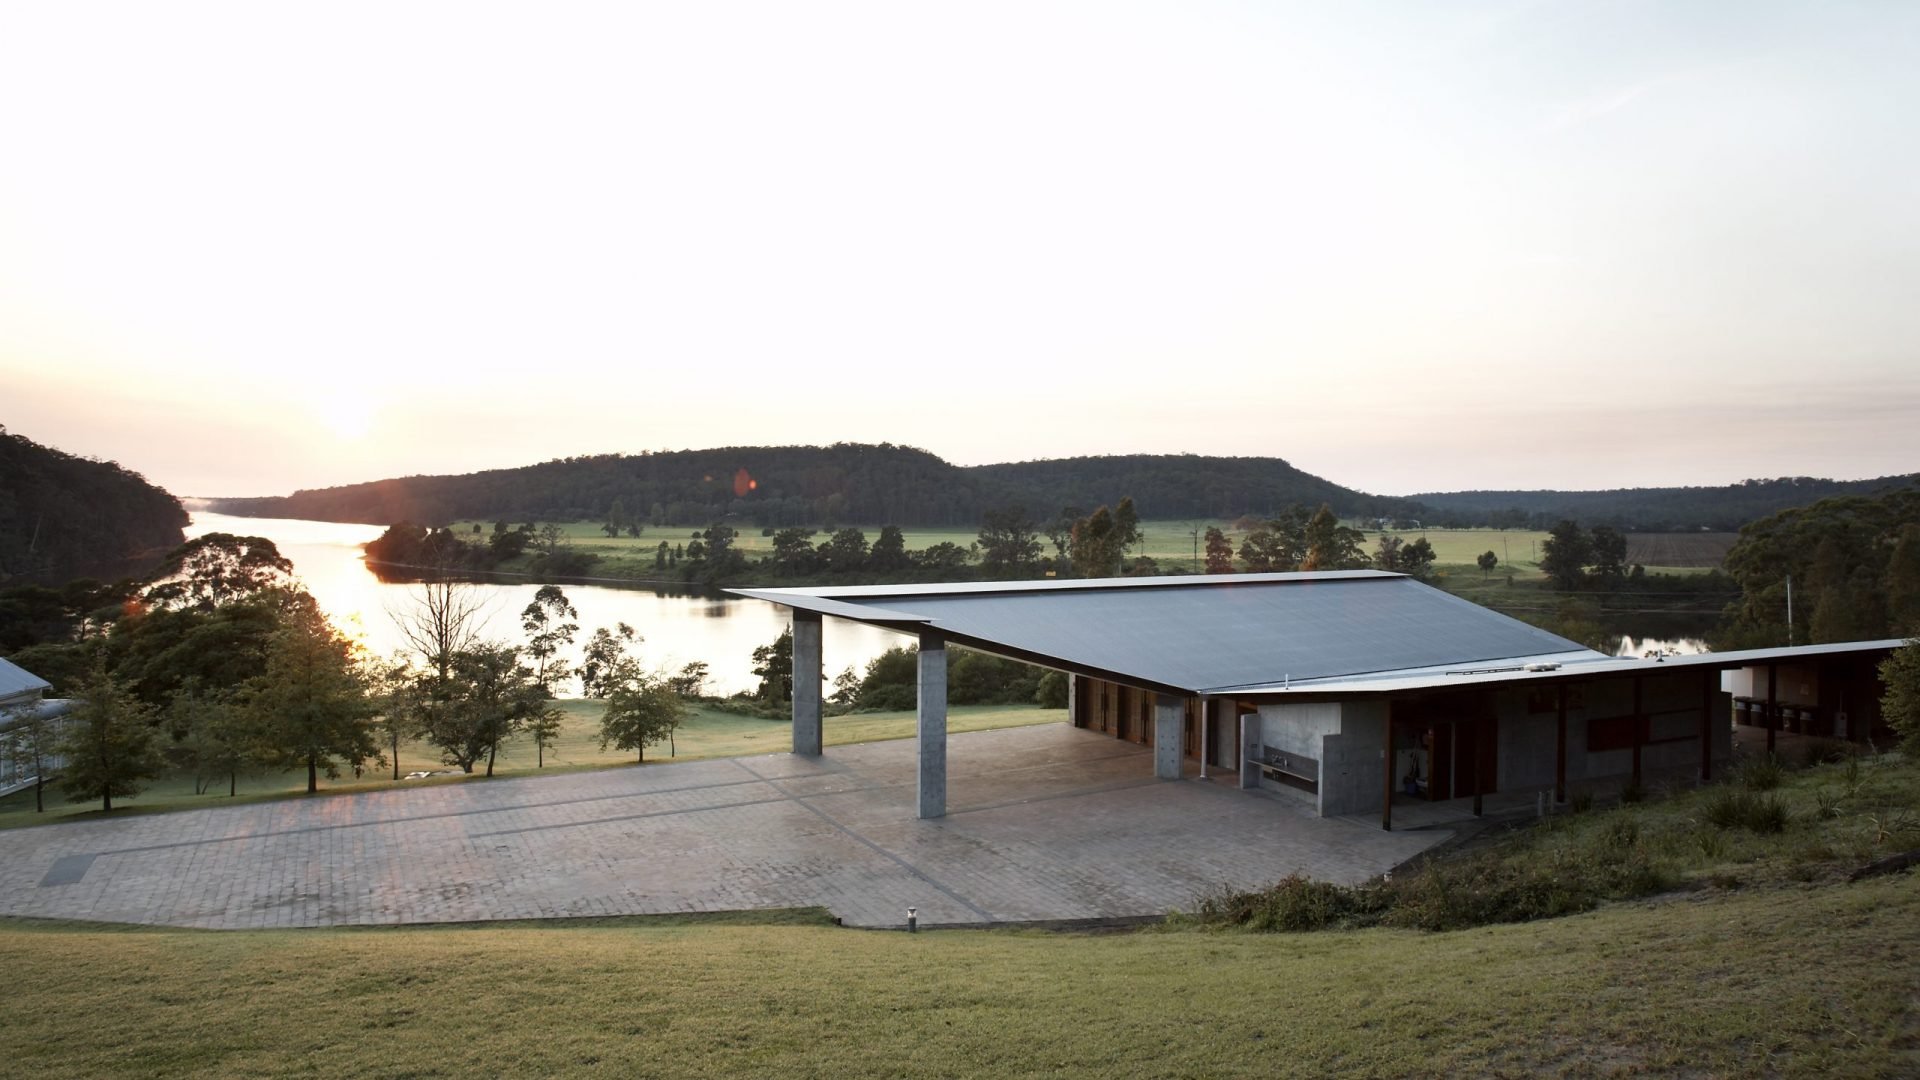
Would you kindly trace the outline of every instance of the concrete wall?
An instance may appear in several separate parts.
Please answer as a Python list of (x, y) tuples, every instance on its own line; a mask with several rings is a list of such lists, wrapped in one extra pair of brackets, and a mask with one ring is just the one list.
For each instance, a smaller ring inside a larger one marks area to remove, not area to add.
[(1341, 729), (1341, 705), (1337, 703), (1317, 703), (1313, 704), (1264, 704), (1260, 706), (1261, 728), (1261, 745), (1270, 746), (1285, 753), (1306, 757), (1318, 761), (1322, 758), (1321, 739), (1326, 735), (1339, 733)]
[(1386, 702), (1378, 700), (1343, 701), (1338, 707), (1340, 727), (1339, 732), (1323, 737), (1319, 809), (1322, 816), (1369, 813), (1378, 814), (1383, 800)]
[[(1262, 789), (1310, 800), (1323, 817), (1377, 811), (1382, 797), (1385, 704), (1377, 701), (1350, 701), (1336, 703), (1262, 704), (1257, 718), (1258, 736), (1248, 740), (1256, 748), (1264, 746), (1317, 761), (1320, 770), (1317, 796), (1271, 780), (1261, 780)], [(1250, 727), (1257, 720), (1249, 716)]]
[[(1817, 665), (1783, 663), (1776, 666), (1776, 692), (1778, 703), (1812, 706), (1819, 704), (1820, 691)], [(1765, 665), (1737, 669), (1727, 674), (1726, 682), (1733, 696), (1764, 700), (1768, 697), (1768, 671)]]
[[(1317, 796), (1259, 777), (1257, 769), (1243, 769), (1244, 784), (1312, 801), (1322, 816), (1377, 813), (1383, 796), (1385, 701), (1357, 699), (1343, 702), (1303, 704), (1261, 704), (1258, 716), (1248, 716), (1247, 747), (1254, 752), (1265, 746), (1318, 761), (1320, 778)], [(1650, 716), (1651, 738), (1675, 740), (1641, 747), (1641, 773), (1696, 773), (1700, 762), (1699, 732), (1703, 677), (1696, 671), (1655, 672), (1641, 679), (1641, 710)], [(1557, 708), (1531, 711), (1528, 688), (1494, 692), (1490, 699), (1498, 724), (1498, 790), (1506, 794), (1551, 789), (1555, 781)], [(1567, 779), (1570, 784), (1632, 775), (1633, 749), (1587, 752), (1587, 729), (1591, 720), (1634, 715), (1633, 680), (1570, 684), (1567, 718)], [(1715, 688), (1709, 720), (1716, 776), (1731, 758), (1730, 699)]]

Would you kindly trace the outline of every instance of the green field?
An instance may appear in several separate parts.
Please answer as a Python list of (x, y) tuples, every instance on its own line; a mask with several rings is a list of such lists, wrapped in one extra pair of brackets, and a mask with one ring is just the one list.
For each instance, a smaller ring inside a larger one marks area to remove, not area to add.
[(1294, 935), (1174, 931), (1095, 935), (1002, 931), (878, 932), (839, 929), (808, 918), (646, 919), (351, 931), (195, 932), (0, 921), (0, 963), (10, 975), (8, 1021), (0, 1030), (5, 1075), (185, 1077), (358, 1075), (371, 1077), (590, 1076), (970, 1077), (975, 1076), (1282, 1076), (1913, 1075), (1920, 1067), (1920, 881), (1910, 874), (1869, 883), (1694, 893), (1549, 921), (1443, 934), (1382, 930)]
[[(1496, 573), (1522, 580), (1541, 578), (1538, 563), (1546, 532), (1534, 530), (1467, 529), (1427, 529), (1423, 530), (1391, 530), (1408, 541), (1424, 535), (1436, 551), (1436, 566), (1471, 569), (1477, 575), (1476, 559), (1484, 552), (1493, 551), (1500, 561)], [(575, 548), (601, 556), (604, 561), (594, 572), (621, 576), (643, 576), (650, 571), (658, 542), (684, 545), (701, 526), (648, 527), (641, 537), (608, 538), (594, 522), (575, 522), (564, 525)], [(1651, 573), (1691, 573), (1718, 567), (1735, 533), (1683, 533), (1679, 534), (1629, 534), (1629, 561), (1643, 563)], [(1142, 521), (1143, 542), (1135, 552), (1154, 558), (1165, 569), (1204, 569), (1204, 530), (1209, 527), (1221, 528), (1237, 551), (1246, 533), (1232, 529), (1232, 521)], [(964, 548), (978, 540), (977, 527), (909, 528), (903, 531), (908, 550), (921, 550), (946, 541)], [(771, 553), (771, 538), (750, 527), (742, 527), (737, 543), (750, 560)], [(1364, 528), (1370, 553), (1380, 530)], [(879, 535), (879, 525), (861, 525), (870, 541)], [(460, 532), (471, 530), (471, 521), (454, 526)], [(1200, 549), (1195, 548), (1195, 529), (1200, 533)]]
[[(787, 721), (746, 716), (698, 706), (674, 737), (675, 760), (738, 756), (790, 751), (792, 729)], [(546, 756), (547, 772), (634, 764), (633, 753), (600, 749), (597, 731), (603, 703), (592, 700), (567, 700), (559, 703), (566, 715), (560, 738)], [(911, 711), (848, 714), (824, 719), (824, 743), (835, 745), (905, 738), (913, 735), (917, 718)], [(211, 794), (195, 795), (191, 776), (174, 776), (157, 780), (140, 795), (126, 801), (116, 798), (116, 812), (233, 805), (223, 777)], [(1030, 706), (951, 706), (948, 731), (955, 733), (1063, 721), (1066, 712)], [(70, 804), (50, 785), (44, 813), (36, 813), (31, 789), (0, 798), (0, 828), (38, 824), (58, 818), (100, 815), (97, 801)], [(305, 770), (241, 775), (238, 787), (239, 802), (304, 795)], [(376, 771), (356, 782), (349, 773), (337, 781), (321, 780), (322, 793), (374, 790), (420, 783), (465, 782), (458, 775), (396, 784), (389, 769)], [(502, 745), (495, 775), (527, 775), (536, 772), (535, 748), (523, 738)], [(443, 764), (433, 746), (417, 742), (401, 746), (400, 773), (457, 769)], [(665, 743), (648, 749), (649, 763), (669, 761), (669, 748)]]

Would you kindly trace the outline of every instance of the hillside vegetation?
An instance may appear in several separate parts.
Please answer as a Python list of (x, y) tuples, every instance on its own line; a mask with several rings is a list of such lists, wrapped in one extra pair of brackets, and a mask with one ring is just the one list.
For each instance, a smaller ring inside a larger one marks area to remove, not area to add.
[(1916, 487), (1920, 482), (1920, 473), (1853, 481), (1843, 481), (1805, 477), (1753, 480), (1723, 486), (1636, 488), (1590, 491), (1468, 491), (1418, 494), (1409, 498), (1430, 508), (1435, 522), (1466, 518), (1493, 525), (1544, 527), (1559, 519), (1573, 519), (1585, 524), (1649, 531), (1700, 529), (1730, 531), (1759, 518), (1836, 495), (1867, 495)]
[(113, 578), (137, 572), (183, 541), (188, 517), (177, 498), (116, 463), (76, 456), (10, 433), (0, 425), (0, 586), (29, 584), (60, 585), (78, 577)]
[(910, 446), (843, 444), (829, 446), (741, 447), (558, 459), (534, 465), (457, 475), (402, 477), (270, 497), (214, 500), (220, 513), (376, 524), (444, 525), (457, 520), (604, 521), (615, 516), (652, 525), (702, 525), (722, 520), (759, 527), (830, 526), (850, 523), (974, 527), (988, 510), (1022, 506), (1039, 521), (1072, 507), (1084, 512), (1129, 496), (1154, 518), (1210, 521), (1272, 516), (1289, 506), (1328, 504), (1341, 518), (1417, 520), (1426, 527), (1547, 528), (1562, 517), (1636, 531), (1733, 530), (1754, 519), (1833, 494), (1871, 492), (1914, 485), (1916, 476), (1850, 482), (1801, 478), (1750, 481), (1718, 487), (1623, 489), (1611, 491), (1473, 491), (1400, 497), (1368, 494), (1301, 471), (1282, 458), (1185, 455), (1094, 456), (961, 467)]
[(650, 524), (706, 522), (730, 518), (760, 526), (878, 523), (974, 526), (988, 509), (1021, 504), (1042, 518), (1070, 505), (1086, 511), (1130, 493), (1140, 501), (1150, 492), (1157, 515), (1207, 517), (1270, 513), (1293, 503), (1329, 503), (1341, 514), (1393, 513), (1405, 501), (1367, 495), (1301, 472), (1279, 458), (1212, 458), (1183, 455), (1084, 458), (964, 468), (917, 449), (888, 445), (837, 444), (826, 447), (745, 447), (562, 459), (531, 466), (453, 476), (416, 476), (296, 493), (285, 497), (216, 500), (221, 513), (384, 524), (406, 521), (437, 525), (458, 520), (606, 520), (617, 499), (626, 515)]

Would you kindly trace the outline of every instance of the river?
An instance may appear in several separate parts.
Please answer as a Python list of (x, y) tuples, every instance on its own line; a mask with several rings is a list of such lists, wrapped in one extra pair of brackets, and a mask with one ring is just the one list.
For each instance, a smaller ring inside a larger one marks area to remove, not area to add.
[[(595, 628), (626, 622), (645, 639), (637, 650), (646, 666), (672, 671), (693, 660), (709, 664), (708, 692), (726, 694), (756, 689), (758, 680), (751, 674), (753, 649), (773, 641), (787, 624), (786, 614), (776, 606), (705, 589), (564, 585), (565, 593), (579, 611), (580, 634), (570, 658), (577, 666), (580, 651)], [(361, 545), (383, 533), (383, 527), (288, 519), (246, 518), (195, 511), (187, 533), (190, 538), (217, 531), (270, 538), (294, 566), (295, 574), (341, 630), (361, 643), (373, 655), (383, 657), (406, 647), (392, 616), (415, 606), (417, 586), (380, 581), (366, 565)], [(892, 645), (911, 643), (907, 637), (845, 620), (824, 621), (823, 660), (829, 676), (849, 667), (862, 671), (869, 660)], [(483, 637), (517, 644), (526, 639), (518, 618), (539, 586), (529, 583), (489, 583), (470, 586), (485, 597)], [(1644, 637), (1623, 636), (1616, 655), (1642, 655), (1657, 651), (1690, 653), (1706, 651), (1704, 642), (1679, 627), (1660, 627)]]
[[(728, 694), (757, 688), (751, 657), (754, 648), (772, 642), (788, 624), (785, 611), (771, 604), (703, 590), (675, 595), (649, 588), (563, 585), (567, 598), (578, 609), (580, 632), (570, 659), (577, 665), (586, 640), (596, 628), (626, 622), (644, 639), (636, 651), (645, 666), (673, 671), (694, 660), (709, 664), (708, 693)], [(286, 519), (244, 518), (194, 510), (188, 538), (219, 532), (266, 537), (293, 563), (295, 575), (341, 631), (361, 643), (372, 656), (386, 656), (406, 647), (392, 616), (416, 605), (417, 586), (380, 581), (365, 564), (361, 545), (383, 533), (383, 527)], [(832, 619), (824, 621), (823, 658), (829, 676), (847, 667), (863, 670), (868, 661), (890, 646), (910, 643), (912, 639), (860, 624)], [(473, 584), (485, 601), (481, 636), (510, 643), (524, 643), (519, 613), (532, 601), (537, 584)]]

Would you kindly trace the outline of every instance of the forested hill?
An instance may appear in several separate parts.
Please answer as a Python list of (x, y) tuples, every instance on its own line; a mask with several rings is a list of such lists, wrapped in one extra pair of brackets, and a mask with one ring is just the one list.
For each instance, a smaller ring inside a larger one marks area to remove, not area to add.
[(1647, 531), (1704, 529), (1730, 532), (1751, 521), (1837, 495), (1869, 495), (1920, 486), (1920, 473), (1855, 481), (1841, 481), (1803, 477), (1745, 481), (1726, 486), (1616, 489), (1595, 491), (1471, 491), (1417, 494), (1409, 498), (1433, 509), (1427, 524), (1481, 524), (1541, 527), (1561, 519)]
[(1230, 519), (1244, 515), (1268, 516), (1292, 504), (1328, 504), (1343, 517), (1417, 518), (1429, 526), (1546, 527), (1561, 518), (1638, 530), (1732, 530), (1749, 521), (1837, 494), (1866, 494), (1915, 483), (1920, 475), (1863, 481), (1807, 479), (1754, 480), (1720, 487), (1622, 489), (1610, 491), (1470, 491), (1399, 498), (1366, 494), (1301, 471), (1280, 458), (1143, 455), (1098, 456), (959, 467), (923, 450), (888, 444), (836, 444), (831, 446), (742, 447), (559, 459), (535, 465), (458, 475), (405, 477), (263, 498), (214, 500), (220, 513), (378, 524), (445, 524), (457, 520), (603, 520), (617, 516), (640, 522), (698, 524), (728, 519), (757, 526), (817, 526), (836, 523), (975, 526), (988, 509), (1019, 506), (1041, 521), (1070, 506), (1085, 511), (1130, 495), (1146, 518)]
[(214, 508), (223, 513), (382, 524), (406, 521), (436, 525), (462, 519), (581, 520), (606, 518), (618, 499), (622, 513), (636, 520), (682, 524), (708, 522), (729, 516), (764, 527), (832, 523), (974, 526), (986, 509), (1019, 505), (1043, 519), (1070, 505), (1090, 509), (1131, 494), (1145, 515), (1163, 518), (1269, 514), (1294, 503), (1329, 503), (1343, 516), (1383, 512), (1405, 501), (1365, 495), (1298, 471), (1281, 459), (1180, 456), (1092, 457), (961, 468), (921, 450), (891, 445), (836, 444), (828, 447), (746, 447), (563, 459), (530, 466), (451, 476), (417, 476), (293, 493), (287, 497), (215, 500)]
[(115, 578), (146, 569), (169, 550), (183, 543), (188, 516), (176, 497), (117, 464), (78, 457), (10, 433), (0, 426), (0, 586), (34, 583), (58, 585), (77, 577)]
[(1243, 515), (1271, 516), (1296, 503), (1314, 507), (1326, 503), (1343, 516), (1399, 516), (1419, 511), (1406, 499), (1370, 495), (1303, 472), (1280, 458), (1179, 455), (1123, 455), (1070, 458), (977, 466), (966, 471), (981, 479), (983, 488), (1004, 502), (1048, 509), (1075, 506), (1088, 510), (1130, 495), (1145, 515), (1155, 518), (1231, 519)]
[(461, 519), (586, 520), (607, 517), (617, 499), (625, 513), (636, 520), (682, 524), (711, 522), (729, 514), (765, 525), (817, 524), (826, 521), (916, 524), (976, 524), (982, 503), (972, 477), (928, 452), (890, 445), (837, 444), (829, 447), (744, 447), (558, 459), (534, 465), (451, 476), (416, 476), (299, 492), (286, 497), (214, 500), (218, 512), (252, 516), (277, 516), (346, 522), (442, 524)]

